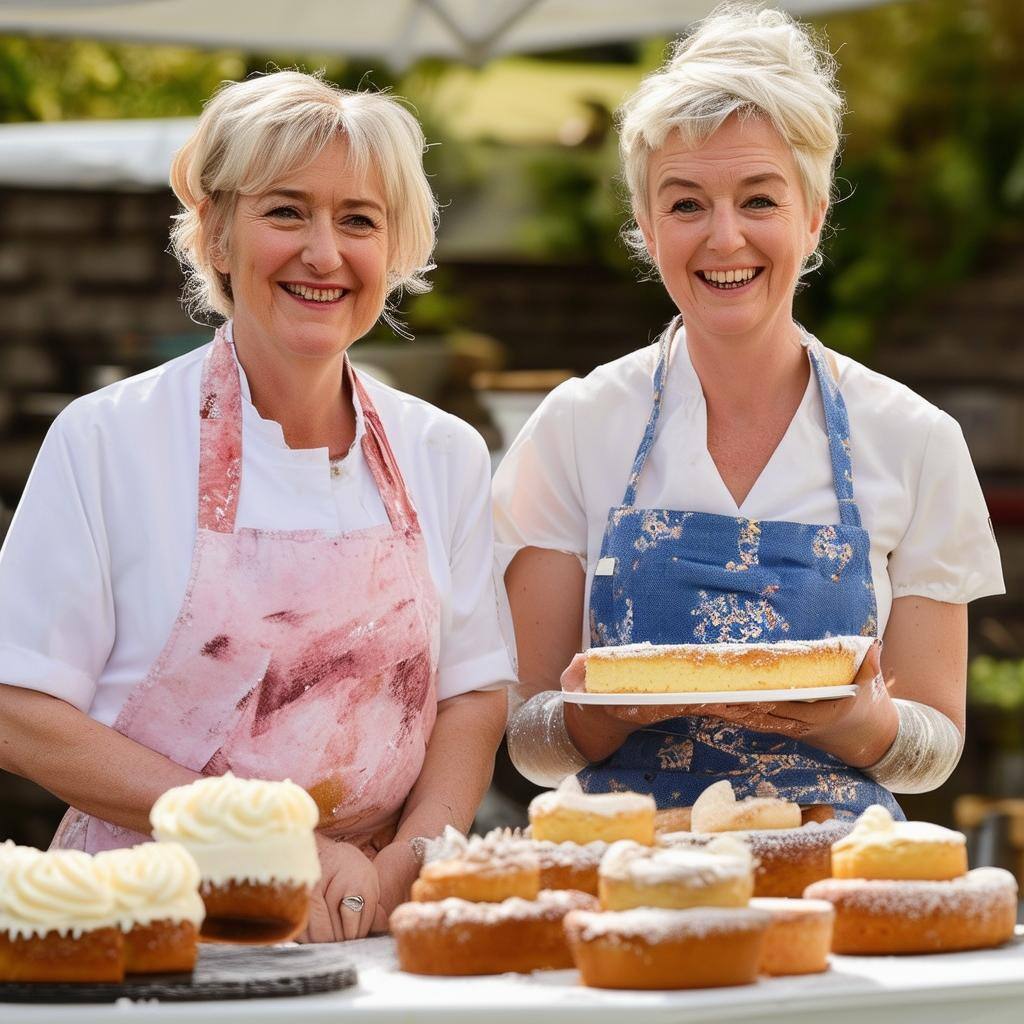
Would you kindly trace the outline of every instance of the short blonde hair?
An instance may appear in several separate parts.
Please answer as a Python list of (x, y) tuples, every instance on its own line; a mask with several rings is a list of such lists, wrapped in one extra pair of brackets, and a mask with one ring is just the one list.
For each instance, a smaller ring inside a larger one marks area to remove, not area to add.
[[(790, 147), (800, 174), (803, 194), (809, 208), (832, 199), (834, 165), (840, 142), (844, 101), (835, 84), (836, 63), (829, 52), (813, 38), (809, 30), (781, 11), (744, 4), (728, 4), (718, 7), (688, 35), (675, 43), (664, 66), (647, 76), (620, 110), (620, 152), (634, 219), (649, 216), (647, 181), (651, 154), (662, 146), (672, 131), (679, 131), (687, 145), (697, 146), (706, 141), (731, 115), (766, 117)], [(635, 226), (623, 234), (633, 252), (648, 258), (641, 233)], [(817, 252), (812, 259), (813, 268), (821, 265)]]
[(313, 161), (338, 135), (344, 135), (357, 174), (372, 168), (380, 175), (385, 197), (389, 230), (388, 291), (393, 299), (403, 290), (420, 293), (431, 287), (426, 278), (436, 237), (437, 202), (423, 169), (424, 136), (416, 119), (397, 99), (375, 92), (341, 90), (319, 76), (293, 71), (277, 71), (240, 82), (224, 82), (205, 107), (194, 133), (173, 159), (169, 183), (184, 208), (174, 219), (170, 243), (186, 274), (185, 302), (192, 313), (214, 312), (229, 318), (234, 312), (229, 280), (215, 269), (214, 260), (230, 246), (229, 230), (238, 195), (265, 192), (293, 171)]

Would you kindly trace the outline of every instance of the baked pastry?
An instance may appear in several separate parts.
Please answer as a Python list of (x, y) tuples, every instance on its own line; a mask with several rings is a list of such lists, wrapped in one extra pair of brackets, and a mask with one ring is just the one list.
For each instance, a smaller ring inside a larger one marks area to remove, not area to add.
[(563, 918), (570, 910), (597, 910), (597, 901), (593, 896), (573, 891), (541, 891), (536, 900), (509, 899), (499, 903), (477, 903), (451, 898), (436, 902), (411, 902), (398, 906), (390, 916), (390, 929), (395, 939), (400, 968), (410, 973), (433, 975), (477, 975), (568, 968), (573, 966), (562, 925)]
[(613, 842), (623, 838), (650, 845), (654, 843), (654, 820), (656, 805), (652, 796), (629, 792), (590, 794), (584, 793), (577, 779), (571, 775), (555, 790), (540, 794), (531, 801), (528, 809), (533, 839), (559, 843), (568, 841), (583, 845), (595, 841)]
[[(809, 884), (831, 875), (831, 846), (853, 829), (853, 822), (837, 819), (822, 822), (810, 822), (798, 828), (771, 830), (756, 830), (728, 833), (749, 846), (754, 859), (754, 896), (799, 898)], [(658, 836), (659, 844), (669, 847), (705, 847), (715, 834), (679, 832)]]
[(872, 805), (863, 812), (848, 835), (836, 842), (832, 848), (832, 875), (837, 878), (934, 880), (950, 880), (964, 875), (968, 867), (965, 836), (960, 833), (926, 822), (896, 822), (882, 805)]
[(805, 898), (831, 902), (836, 912), (832, 949), (835, 953), (857, 955), (946, 952), (994, 947), (1013, 937), (1017, 910), (1017, 884), (1012, 874), (1001, 868), (977, 868), (956, 879), (935, 881), (838, 878), (819, 881), (807, 888)]
[(619, 989), (681, 989), (743, 985), (756, 981), (765, 933), (771, 922), (771, 915), (749, 908), (701, 908), (678, 910), (644, 908), (615, 912), (573, 911), (566, 916), (564, 925), (572, 954), (584, 984), (593, 987)]
[(831, 948), (835, 913), (833, 905), (823, 899), (753, 898), (749, 907), (770, 913), (772, 920), (766, 934), (759, 967), (761, 973), (775, 976), (819, 973), (828, 969), (828, 955)]
[(311, 888), (321, 876), (313, 829), (318, 821), (317, 805), (305, 790), (287, 780), (280, 782), (237, 778), (230, 774), (205, 778), (167, 791), (155, 802), (149, 818), (158, 841), (181, 843), (195, 859), (201, 875), (200, 894), (207, 910), (201, 933), (204, 939), (234, 942), (269, 943), (287, 941), (306, 926)]
[(23, 852), (25, 847), (6, 851), (0, 871), (0, 982), (117, 982), (124, 978), (123, 942), (113, 892), (93, 857), (78, 851)]
[(198, 935), (205, 913), (203, 902), (199, 895), (199, 870), (192, 856), (178, 843), (146, 843), (132, 848), (114, 850), (97, 854), (95, 860), (113, 891), (120, 927), (124, 935), (124, 966), (126, 974), (189, 972), (195, 967)]
[(585, 691), (591, 693), (648, 693), (717, 692), (825, 687), (849, 684), (857, 671), (859, 638), (838, 637), (812, 641), (786, 641), (774, 643), (723, 643), (668, 645), (644, 643), (592, 648), (586, 652)]
[(798, 804), (772, 797), (754, 797), (738, 800), (729, 780), (722, 780), (713, 784), (701, 792), (691, 810), (691, 831), (711, 833), (757, 829), (775, 829), (798, 828), (802, 823), (802, 814)]
[(527, 851), (500, 840), (490, 840), (477, 836), (467, 838), (448, 825), (442, 840), (443, 845), (435, 843), (425, 860), (418, 879), (413, 884), (410, 897), (414, 901), (434, 901), (457, 897), (472, 902), (499, 902), (512, 897), (534, 900), (540, 890), (540, 870), (537, 858)]
[(610, 847), (599, 866), (599, 896), (604, 910), (618, 911), (639, 907), (683, 908), (694, 907), (741, 907), (747, 904), (753, 892), (753, 864), (749, 847), (730, 837), (717, 837), (702, 848), (679, 848), (649, 847), (629, 841), (620, 841)]
[(671, 807), (657, 810), (655, 816), (655, 830), (656, 836), (663, 834), (691, 830), (691, 821), (692, 807)]

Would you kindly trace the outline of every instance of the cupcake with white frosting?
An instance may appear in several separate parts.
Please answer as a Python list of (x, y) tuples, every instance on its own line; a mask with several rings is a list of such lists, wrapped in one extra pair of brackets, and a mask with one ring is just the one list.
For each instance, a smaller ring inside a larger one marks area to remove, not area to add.
[(0, 853), (0, 982), (116, 982), (124, 978), (123, 941), (114, 894), (103, 869), (87, 853), (67, 850), (41, 852), (13, 846)]
[(168, 790), (155, 803), (149, 815), (155, 838), (161, 842), (178, 842), (195, 858), (201, 878), (200, 892), (207, 912), (201, 931), (203, 938), (237, 942), (280, 942), (292, 937), (306, 926), (310, 891), (321, 875), (313, 831), (318, 821), (318, 808), (307, 792), (294, 783), (237, 778), (229, 773), (219, 777), (202, 778), (189, 785)]
[(124, 936), (126, 974), (190, 972), (195, 967), (199, 931), (205, 915), (204, 904), (199, 894), (200, 872), (194, 859), (181, 844), (156, 842), (97, 854), (96, 862), (114, 893), (118, 923)]

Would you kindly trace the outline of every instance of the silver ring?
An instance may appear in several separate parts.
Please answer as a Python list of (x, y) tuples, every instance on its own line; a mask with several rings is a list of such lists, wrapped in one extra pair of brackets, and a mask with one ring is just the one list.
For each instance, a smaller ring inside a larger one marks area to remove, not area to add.
[(360, 912), (364, 909), (365, 902), (364, 897), (357, 895), (350, 895), (345, 897), (341, 901), (341, 906), (354, 912)]

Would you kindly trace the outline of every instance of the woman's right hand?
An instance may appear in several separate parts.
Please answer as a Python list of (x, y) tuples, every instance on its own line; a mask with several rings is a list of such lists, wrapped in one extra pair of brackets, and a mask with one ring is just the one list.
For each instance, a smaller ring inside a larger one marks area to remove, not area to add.
[[(355, 846), (317, 835), (316, 839), (321, 868), (321, 878), (311, 893), (309, 920), (306, 930), (296, 941), (313, 943), (348, 940), (367, 937), (376, 917), (380, 893), (378, 873), (373, 863)], [(364, 900), (362, 911), (354, 911), (342, 905), (341, 901), (348, 896), (360, 896)]]

